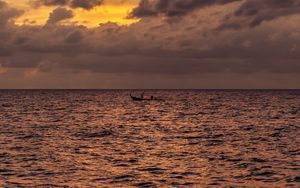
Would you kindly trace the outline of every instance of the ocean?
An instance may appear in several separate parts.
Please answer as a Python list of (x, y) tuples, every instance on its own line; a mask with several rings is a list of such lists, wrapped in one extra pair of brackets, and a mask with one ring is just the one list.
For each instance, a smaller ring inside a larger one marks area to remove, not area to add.
[(163, 101), (132, 101), (129, 94), (140, 95), (143, 91), (133, 90), (0, 90), (0, 187), (202, 187), (300, 187), (300, 90), (146, 90), (145, 97), (155, 96), (164, 99)]

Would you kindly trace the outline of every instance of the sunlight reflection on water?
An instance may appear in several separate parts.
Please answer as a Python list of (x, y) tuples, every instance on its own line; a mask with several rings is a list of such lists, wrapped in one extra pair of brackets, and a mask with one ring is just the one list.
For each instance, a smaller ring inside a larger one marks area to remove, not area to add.
[(0, 98), (0, 186), (16, 187), (20, 186), (65, 187), (156, 187), (167, 186), (171, 187), (240, 186), (295, 187), (300, 186), (300, 136), (300, 91), (158, 91), (148, 91), (147, 94), (164, 97), (165, 101), (154, 101), (132, 102), (129, 96), (131, 91), (121, 91), (73, 90), (49, 91), (1, 90)]

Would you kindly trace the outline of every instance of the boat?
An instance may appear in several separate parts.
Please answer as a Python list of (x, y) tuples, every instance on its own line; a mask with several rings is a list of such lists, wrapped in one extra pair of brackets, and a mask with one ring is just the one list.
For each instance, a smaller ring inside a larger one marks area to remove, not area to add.
[(141, 101), (152, 100), (150, 99), (142, 98), (131, 96), (133, 95), (130, 95), (132, 100), (135, 101)]
[(136, 97), (131, 95), (130, 93), (131, 100), (132, 99), (134, 101), (164, 101), (161, 99), (155, 98), (151, 96), (151, 98)]

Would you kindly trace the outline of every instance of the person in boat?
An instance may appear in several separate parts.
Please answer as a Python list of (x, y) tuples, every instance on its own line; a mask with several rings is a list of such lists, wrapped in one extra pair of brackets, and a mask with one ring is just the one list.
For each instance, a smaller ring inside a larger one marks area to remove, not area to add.
[(141, 95), (141, 99), (144, 99), (144, 93), (145, 93), (144, 91)]
[(150, 99), (153, 100), (154, 100), (154, 97), (152, 95)]

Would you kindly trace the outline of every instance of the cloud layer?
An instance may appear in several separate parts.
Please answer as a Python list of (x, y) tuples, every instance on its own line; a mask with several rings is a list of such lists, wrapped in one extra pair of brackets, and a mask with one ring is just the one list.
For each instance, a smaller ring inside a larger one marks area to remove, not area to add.
[(241, 0), (141, 0), (138, 7), (133, 10), (131, 14), (132, 17), (148, 17), (162, 15), (170, 17), (176, 16), (180, 16), (188, 14), (193, 11), (197, 9), (203, 8), (209, 6), (218, 5), (222, 5), (233, 2), (239, 1)]
[(287, 0), (283, 1), (279, 0), (246, 0), (235, 12), (224, 19), (224, 24), (220, 27), (227, 28), (232, 28), (237, 29), (245, 27), (255, 27), (259, 25), (265, 21), (270, 21), (282, 17), (291, 15), (300, 14), (300, 0)]
[(82, 8), (88, 10), (92, 9), (93, 8), (102, 4), (103, 0), (37, 0), (33, 2), (33, 5), (38, 6), (68, 6), (71, 8)]
[[(14, 25), (13, 20), (23, 12), (13, 8), (0, 0), (0, 80), (5, 79), (8, 83), (0, 81), (0, 87), (40, 87), (45, 85), (52, 88), (59, 87), (69, 87), (73, 88), (87, 86), (91, 88), (125, 88), (136, 87), (185, 88), (299, 88), (300, 70), (300, 28), (298, 6), (298, 1), (293, 0), (281, 1), (271, 0), (261, 1), (257, 0), (241, 1), (234, 3), (227, 1), (194, 1), (166, 0), (164, 5), (157, 7), (162, 1), (144, 1), (133, 11), (134, 15), (141, 17), (140, 21), (129, 26), (123, 26), (113, 23), (107, 23), (94, 28), (88, 28), (75, 24), (67, 25), (60, 22), (72, 17), (74, 12), (65, 8), (56, 8), (50, 13), (47, 24), (43, 26)], [(157, 13), (152, 14), (135, 14), (134, 12), (141, 8), (141, 4), (146, 2), (153, 3)], [(180, 17), (174, 22), (170, 22), (166, 18)], [(260, 6), (250, 3), (254, 1), (261, 2)], [(51, 4), (56, 1), (47, 2)]]

